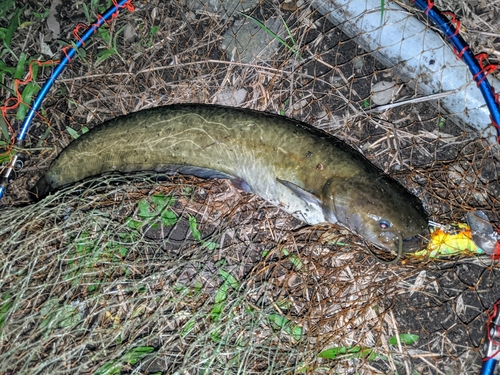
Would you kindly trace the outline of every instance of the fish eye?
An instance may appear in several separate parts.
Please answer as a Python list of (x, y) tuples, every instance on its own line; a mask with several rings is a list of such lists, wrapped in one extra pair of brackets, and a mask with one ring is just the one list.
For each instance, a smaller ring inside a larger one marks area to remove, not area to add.
[(379, 225), (381, 229), (387, 229), (392, 226), (391, 222), (390, 222), (386, 220), (383, 219), (379, 221)]

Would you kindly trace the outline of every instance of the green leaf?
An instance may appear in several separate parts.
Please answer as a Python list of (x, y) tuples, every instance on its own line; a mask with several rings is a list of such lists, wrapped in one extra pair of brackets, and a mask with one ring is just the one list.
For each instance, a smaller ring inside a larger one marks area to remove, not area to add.
[(71, 45), (71, 46), (76, 52), (79, 58), (83, 60), (86, 58), (86, 52), (84, 48), (83, 47), (77, 48), (77, 46), (75, 42), (74, 41), (70, 41), (70, 43), (68, 43), (62, 40), (57, 40), (57, 42), (61, 47), (65, 47)]
[(384, 24), (383, 23), (383, 20), (385, 8), (385, 0), (380, 0), (381, 4), (381, 16), (380, 25)]
[[(0, 130), (5, 140), (10, 140), (10, 134), (8, 126), (3, 117), (3, 116), (0, 115)], [(0, 145), (1, 146), (7, 145), (7, 143), (5, 141), (4, 144)]]
[(216, 322), (219, 321), (220, 317), (224, 307), (222, 303), (217, 303), (216, 305), (215, 303), (211, 311), (210, 316), (212, 320), (212, 321)]
[(42, 21), (46, 19), (49, 15), (50, 13), (50, 9), (48, 9), (43, 12), (44, 13), (40, 13), (33, 11), (33, 14), (38, 21)]
[(110, 57), (117, 54), (117, 51), (112, 47), (105, 50), (101, 51), (97, 54), (97, 57), (95, 65), (97, 66)]
[(161, 217), (162, 224), (165, 226), (170, 226), (174, 225), (177, 221), (177, 217), (175, 213), (175, 212), (168, 210), (164, 212), (163, 213)]
[(299, 257), (293, 255), (289, 257), (289, 259), (293, 265), (294, 265), (297, 270), (302, 270), (304, 266), (303, 263)]
[(6, 28), (2, 28), (2, 37), (4, 45), (6, 49), (10, 50), (10, 45), (12, 38), (12, 37), (17, 30), (20, 24), (20, 16), (24, 10), (24, 7), (16, 9), (12, 15), (9, 26)]
[(166, 206), (167, 202), (167, 198), (162, 194), (156, 194), (151, 197), (152, 202), (158, 206), (158, 208), (162, 209)]
[(184, 338), (194, 327), (196, 323), (196, 320), (193, 318), (191, 318), (184, 326), (180, 332), (180, 336)]
[(117, 39), (119, 35), (125, 28), (125, 26), (123, 26), (118, 30), (117, 30), (113, 39), (113, 48), (116, 52), (119, 57), (123, 60), (119, 54), (118, 52), (117, 43)]
[(152, 38), (159, 30), (159, 26), (154, 26), (151, 28), (150, 35)]
[(334, 359), (338, 356), (347, 354), (351, 347), (333, 347), (335, 348), (330, 348), (321, 352), (317, 355), (321, 358), (328, 359)]
[(43, 319), (40, 328), (51, 327), (52, 329), (57, 328), (63, 328), (73, 326), (79, 323), (81, 319), (77, 308), (70, 305), (61, 305), (57, 298), (53, 298), (46, 301), (43, 305), (40, 310), (40, 314)]
[(151, 215), (149, 202), (145, 199), (141, 199), (138, 203), (139, 212), (138, 216), (145, 219), (146, 218), (152, 217), (156, 215), (154, 214), (152, 214)]
[[(300, 58), (301, 58), (300, 54), (297, 48), (294, 44), (294, 41), (292, 37), (292, 42), (293, 44), (291, 46), (284, 40), (274, 32), (271, 30), (260, 21), (253, 17), (242, 13), (240, 11), (240, 14), (256, 23), (257, 25), (274, 39), (276, 40), (280, 43), (285, 47), (295, 54)], [(285, 23), (285, 26), (288, 32), (290, 32), (288, 28)]]
[(202, 248), (206, 248), (211, 251), (215, 250), (216, 249), (220, 246), (219, 244), (214, 242), (201, 240), (202, 245), (201, 246)]
[(298, 326), (299, 325), (294, 325), (290, 333), (291, 333), (292, 337), (297, 341), (298, 341), (302, 338), (302, 334), (303, 332), (302, 327)]
[(26, 55), (22, 52), (20, 55), (14, 76), (15, 79), (20, 79), (22, 78), (25, 71), (26, 59)]
[(302, 337), (302, 329), (300, 326), (296, 325), (291, 321), (287, 318), (278, 314), (271, 314), (268, 318), (272, 325), (276, 328), (281, 329), (292, 336), (295, 340), (299, 341)]
[[(22, 94), (22, 99), (23, 103), (20, 104), (17, 113), (16, 118), (19, 120), (23, 120), (29, 108), (28, 106), (32, 101), (33, 96), (40, 90), (40, 88), (36, 83), (32, 82), (29, 82), (24, 88)], [(28, 104), (23, 104), (26, 103)]]
[(217, 342), (215, 343), (219, 343), (221, 340), (222, 339), (219, 331), (217, 329), (214, 333), (213, 331), (210, 336), (211, 336), (212, 341)]
[(127, 226), (131, 229), (134, 229), (139, 230), (142, 226), (143, 223), (139, 221), (137, 221), (129, 217), (126, 218), (126, 222)]
[(15, 4), (15, 0), (3, 0), (1, 1), (0, 2), (0, 19), (2, 19), (6, 18), (7, 13), (13, 8)]
[(89, 293), (90, 292), (91, 293), (97, 290), (98, 287), (97, 284), (91, 284), (92, 285), (88, 285), (87, 289)]
[(175, 204), (175, 197), (171, 196), (166, 196), (163, 194), (156, 194), (151, 197), (152, 202), (157, 206), (157, 211), (159, 212), (162, 210)]
[(281, 250), (282, 254), (288, 258), (295, 267), (298, 270), (304, 269), (302, 268), (304, 267), (303, 263), (300, 258), (294, 255), (291, 255), (289, 251), (285, 248), (284, 248), (282, 249)]
[(369, 361), (372, 361), (380, 357), (386, 359), (387, 357), (379, 355), (378, 353), (371, 349), (365, 349), (362, 351), (362, 355)]
[(77, 131), (72, 128), (68, 126), (67, 125), (66, 129), (69, 134), (75, 139), (76, 139), (80, 136)]
[(111, 41), (111, 37), (108, 29), (104, 27), (100, 27), (98, 30), (98, 35), (105, 41), (106, 45), (108, 45), (109, 46)]
[(229, 285), (227, 286), (229, 286), (235, 290), (238, 290), (239, 288), (239, 283), (236, 278), (226, 271), (221, 269), (220, 271), (219, 269), (219, 275), (225, 280), (223, 281)]
[(61, 328), (70, 327), (74, 326), (80, 322), (81, 320), (79, 313), (77, 308), (70, 305), (63, 305), (62, 307), (62, 311), (59, 316), (59, 321), (58, 326)]
[[(7, 293), (3, 296), (3, 300), (2, 303), (0, 307), (0, 329), (1, 329), (5, 322), (7, 318), (9, 312), (12, 307), (12, 302), (10, 299), (10, 295), (11, 294)], [(0, 335), (1, 337), (1, 332)]]
[(226, 301), (228, 288), (229, 287), (228, 283), (224, 282), (220, 287), (217, 292), (215, 298), (215, 303), (218, 304), (222, 302)]
[[(36, 63), (35, 62), (32, 66), (31, 71), (32, 69), (32, 81), (36, 81), (37, 79), (39, 69), (39, 65)], [(34, 59), (30, 59), (30, 60), (28, 64), (29, 66), (33, 60)]]
[(348, 358), (364, 358), (370, 361), (374, 360), (380, 357), (386, 359), (387, 357), (379, 354), (370, 348), (364, 348), (360, 346), (355, 346), (353, 347), (349, 346), (340, 347), (330, 348), (319, 353), (319, 358), (330, 359), (335, 359), (339, 356), (348, 355)]
[(150, 353), (154, 351), (154, 347), (146, 346), (140, 346), (142, 347), (138, 347), (134, 348), (130, 351), (124, 355), (123, 359), (128, 363), (133, 365), (140, 361), (141, 360)]
[[(399, 337), (401, 344), (407, 345), (411, 345), (417, 342), (419, 338), (419, 336), (415, 334), (400, 334)], [(394, 336), (389, 339), (389, 344), (392, 345), (397, 345), (398, 341), (396, 336)]]
[(116, 361), (112, 361), (107, 363), (96, 371), (94, 375), (119, 375), (121, 371), (121, 364)]
[(128, 253), (128, 249), (126, 247), (122, 246), (121, 245), (118, 249), (118, 251), (121, 256), (122, 257), (126, 257), (127, 253)]
[(189, 216), (189, 223), (190, 229), (195, 240), (200, 241), (201, 239), (201, 234), (197, 227), (197, 225), (196, 218), (190, 215)]
[(280, 309), (289, 310), (292, 304), (292, 301), (288, 299), (278, 299), (275, 303)]
[(219, 321), (220, 317), (225, 305), (225, 301), (227, 300), (227, 293), (230, 286), (230, 284), (227, 280), (223, 282), (223, 283), (219, 288), (216, 294), (215, 298), (215, 302), (210, 314), (211, 319), (214, 321)]
[(84, 1), (82, 5), (83, 6), (83, 10), (86, 18), (88, 22), (93, 22), (92, 18), (90, 16), (89, 12), (88, 7)]
[(120, 375), (122, 366), (126, 363), (133, 365), (141, 360), (150, 353), (154, 351), (154, 347), (141, 346), (133, 349), (123, 355), (119, 360), (115, 360), (107, 363), (96, 371), (95, 374), (100, 375)]
[[(4, 74), (9, 75), (14, 75), (16, 71), (16, 69), (17, 68), (8, 66), (3, 62), (5, 61), (0, 60), (0, 80), (1, 80)], [(1, 37), (1, 32), (0, 34), (0, 39)]]

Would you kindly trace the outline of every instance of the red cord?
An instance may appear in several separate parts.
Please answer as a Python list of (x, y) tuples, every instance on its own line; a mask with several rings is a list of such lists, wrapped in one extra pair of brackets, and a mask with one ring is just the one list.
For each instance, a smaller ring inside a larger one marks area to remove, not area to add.
[(132, 0), (129, 0), (122, 5), (121, 6), (119, 5), (117, 0), (113, 0), (113, 3), (115, 7), (115, 11), (111, 14), (110, 18), (107, 20), (104, 19), (101, 14), (97, 14), (97, 20), (93, 25), (92, 23), (91, 27), (94, 31), (94, 33), (96, 33), (98, 28), (105, 23), (108, 27), (111, 21), (118, 17), (118, 15), (120, 8), (124, 8), (130, 11), (131, 12), (135, 11), (135, 8), (132, 3)]
[(428, 15), (428, 14), (433, 7), (434, 6), (434, 2), (431, 0), (427, 0), (427, 4), (428, 6), (425, 12), (426, 15)]
[(461, 22), (457, 19), (455, 14), (452, 12), (442, 12), (443, 15), (449, 15), (451, 18), (450, 23), (455, 27), (455, 31), (451, 36), (447, 36), (448, 40), (449, 39), (458, 35), (461, 26)]
[(487, 53), (480, 53), (474, 56), (476, 58), (481, 69), (479, 72), (474, 75), (473, 80), (477, 80), (478, 76), (482, 74), (483, 74), (483, 76), (477, 83), (478, 88), (479, 86), (483, 81), (486, 77), (486, 76), (494, 71), (498, 68), (498, 65), (494, 64), (489, 64), (485, 66), (483, 62), (487, 57)]
[[(7, 112), (14, 110), (21, 104), (28, 106), (31, 109), (30, 105), (22, 101), (22, 95), (19, 89), (19, 85), (25, 85), (31, 81), (33, 77), (33, 63), (41, 66), (57, 64), (60, 61), (49, 60), (51, 61), (42, 62), (35, 60), (29, 64), (29, 73), (24, 81), (17, 79), (14, 80), (14, 85), (15, 97), (8, 98), (0, 108), (0, 110), (10, 132), (11, 137), (9, 145), (6, 152), (0, 154), (2, 156), (9, 154), (15, 146), (15, 132), (7, 117)], [(132, 12), (135, 10), (132, 0), (128, 0), (121, 7), (118, 3), (118, 0), (113, 0), (113, 4), (115, 5), (115, 10), (111, 15), (110, 20), (115, 19), (118, 15), (120, 8), (124, 8)], [(81, 43), (81, 45), (85, 45), (80, 36), (80, 29), (83, 28), (88, 29), (87, 25), (83, 23), (78, 23), (72, 32), (75, 39)], [(104, 23), (109, 26), (109, 20), (107, 21), (99, 14), (95, 23), (90, 26), (93, 30), (95, 34), (98, 28)], [(68, 49), (73, 48), (70, 44), (62, 48), (63, 53), (69, 62), (71, 61), (68, 54)], [(36, 112), (36, 115), (41, 116), (44, 120), (48, 122), (40, 113)]]
[(85, 44), (81, 38), (79, 32), (81, 28), (85, 28), (83, 29), (87, 31), (88, 27), (85, 23), (78, 23), (75, 27), (72, 33), (76, 40), (77, 40), (82, 44), (80, 45), (85, 45)]
[(469, 47), (467, 44), (460, 52), (459, 54), (458, 51), (453, 47), (454, 54), (461, 60), (462, 60), (464, 52), (465, 53), (468, 49), (469, 51)]
[[(8, 127), (11, 136), (10, 143), (7, 149), (4, 153), (0, 154), (0, 156), (4, 156), (10, 153), (14, 147), (15, 141), (15, 132), (7, 117), (7, 112), (17, 109), (21, 103), (27, 106), (31, 109), (30, 105), (22, 100), (22, 94), (19, 90), (19, 85), (25, 85), (32, 81), (33, 75), (33, 65), (36, 64), (39, 66), (52, 65), (59, 63), (59, 60), (51, 60), (43, 62), (37, 60), (33, 60), (29, 65), (29, 71), (27, 76), (25, 80), (15, 79), (14, 82), (14, 86), (15, 96), (8, 98), (0, 108), (1, 113), (4, 120)], [(41, 114), (37, 112), (36, 114), (46, 121), (49, 122)], [(13, 102), (13, 104), (9, 105), (10, 102)]]
[[(488, 340), (494, 345), (500, 347), (500, 342), (496, 341), (494, 337), (493, 338), (491, 334), (491, 326), (494, 318), (499, 314), (499, 310), (500, 300), (493, 305), (493, 309), (492, 313), (489, 314), (488, 319), (487, 326), (486, 324), (487, 336)], [(500, 354), (500, 350), (499, 348), (496, 352), (491, 355), (487, 357), (483, 358), (483, 361), (487, 361), (494, 358), (499, 354)], [(495, 331), (496, 335), (495, 337), (500, 337), (500, 326), (495, 326)]]

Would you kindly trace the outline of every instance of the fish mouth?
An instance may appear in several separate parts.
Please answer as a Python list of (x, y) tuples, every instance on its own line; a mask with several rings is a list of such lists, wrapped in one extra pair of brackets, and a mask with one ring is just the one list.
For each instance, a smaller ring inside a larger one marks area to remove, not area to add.
[[(429, 235), (430, 233), (428, 229), (427, 229), (422, 232), (412, 237), (406, 238), (403, 239), (402, 244), (403, 252), (407, 253), (409, 252), (413, 252), (421, 250), (425, 248), (428, 241)], [(397, 245), (397, 240), (396, 243)]]

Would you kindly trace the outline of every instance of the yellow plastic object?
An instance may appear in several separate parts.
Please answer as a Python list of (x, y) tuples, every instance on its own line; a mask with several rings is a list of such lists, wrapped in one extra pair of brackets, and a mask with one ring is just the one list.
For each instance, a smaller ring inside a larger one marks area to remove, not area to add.
[(470, 227), (464, 223), (457, 223), (459, 224), (442, 227), (437, 227), (431, 230), (431, 236), (426, 249), (414, 253), (413, 256), (424, 256), (432, 258), (441, 257), (445, 257), (457, 255), (483, 254), (483, 250), (481, 249), (473, 242)]

